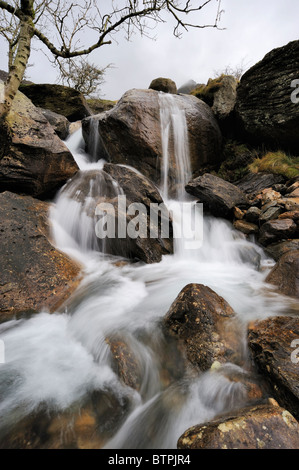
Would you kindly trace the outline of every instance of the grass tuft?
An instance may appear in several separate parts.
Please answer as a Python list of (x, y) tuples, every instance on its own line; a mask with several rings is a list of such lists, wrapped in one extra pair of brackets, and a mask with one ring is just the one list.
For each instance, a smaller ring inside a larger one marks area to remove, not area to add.
[(268, 172), (284, 176), (289, 179), (299, 176), (299, 157), (291, 157), (281, 151), (275, 152), (269, 152), (261, 158), (254, 160), (254, 162), (249, 165), (249, 170), (254, 173), (263, 172)]

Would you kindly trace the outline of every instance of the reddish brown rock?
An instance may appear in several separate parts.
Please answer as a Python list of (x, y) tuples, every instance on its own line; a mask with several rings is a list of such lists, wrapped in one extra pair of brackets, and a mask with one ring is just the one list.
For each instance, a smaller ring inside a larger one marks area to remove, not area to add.
[(61, 305), (76, 288), (80, 280), (80, 267), (65, 255), (54, 248), (49, 239), (48, 221), (47, 217), (50, 205), (27, 196), (19, 196), (8, 192), (0, 194), (0, 256), (2, 263), (2, 268), (0, 274), (0, 321), (11, 320), (15, 315), (20, 316), (36, 312), (44, 309), (54, 311)]
[(55, 133), (53, 128), (40, 110), (38, 110), (26, 96), (18, 92), (13, 102), (12, 108), (6, 120), (6, 124), (1, 126), (0, 133), (0, 191), (11, 191), (21, 194), (28, 194), (35, 197), (43, 198), (52, 197), (65, 182), (78, 171), (78, 167), (68, 149)]
[(299, 218), (299, 210), (295, 210), (293, 211), (288, 211), (283, 213), (279, 215), (278, 219), (291, 219), (297, 222)]
[(277, 290), (281, 294), (295, 297), (299, 297), (299, 250), (288, 251), (288, 252), (282, 256), (267, 277), (265, 281), (278, 287)]
[(176, 335), (181, 343), (186, 352), (187, 357), (191, 363), (197, 366), (202, 370), (206, 370), (210, 368), (215, 361), (223, 362), (236, 362), (240, 361), (241, 352), (240, 354), (239, 331), (238, 324), (233, 311), (229, 304), (221, 297), (208, 287), (200, 284), (188, 284), (180, 293), (171, 306), (164, 319), (164, 326), (172, 335)]
[(251, 407), (245, 408), (221, 417), (207, 423), (191, 427), (179, 438), (177, 446), (180, 449), (298, 449), (299, 445), (299, 425), (295, 418), (286, 410), (275, 405), (271, 399), (271, 403), (258, 405)]
[(298, 362), (299, 356), (298, 352), (299, 340), (299, 317), (271, 317), (265, 320), (255, 322), (249, 325), (248, 334), (248, 342), (250, 351), (253, 359), (259, 370), (267, 380), (271, 386), (274, 395), (281, 405), (288, 409), (298, 420), (299, 416), (299, 403)]
[(247, 235), (252, 234), (258, 233), (259, 228), (258, 227), (257, 225), (243, 220), (236, 220), (233, 225), (238, 230)]
[(140, 363), (133, 349), (130, 345), (125, 339), (118, 335), (114, 335), (105, 339), (108, 344), (109, 344), (113, 359), (114, 365), (116, 372), (124, 384), (138, 391), (140, 388), (142, 380), (142, 373)]

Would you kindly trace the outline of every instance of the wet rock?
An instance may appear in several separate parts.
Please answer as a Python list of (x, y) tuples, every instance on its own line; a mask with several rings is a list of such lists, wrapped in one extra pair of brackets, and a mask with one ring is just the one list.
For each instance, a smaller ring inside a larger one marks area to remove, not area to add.
[(177, 94), (177, 87), (174, 81), (168, 78), (164, 78), (160, 77), (155, 79), (150, 83), (149, 89), (165, 92), (166, 93)]
[[(226, 407), (230, 409), (243, 407), (246, 405), (259, 403), (267, 397), (267, 391), (265, 385), (261, 379), (261, 376), (249, 372), (242, 368), (230, 363), (226, 364), (221, 364), (216, 361), (211, 368), (212, 372), (225, 377), (232, 385), (237, 384), (240, 386), (237, 394), (233, 393), (227, 397), (228, 402)], [(209, 404), (213, 406), (213, 403)]]
[(114, 335), (105, 339), (110, 348), (113, 359), (115, 371), (120, 378), (124, 384), (138, 391), (140, 390), (142, 379), (142, 375), (141, 366), (139, 361), (133, 349), (130, 345), (128, 340), (119, 335)]
[(247, 175), (238, 182), (236, 184), (244, 193), (249, 194), (256, 194), (267, 188), (271, 188), (276, 184), (284, 183), (285, 178), (279, 175), (268, 173), (250, 173)]
[(242, 207), (247, 205), (247, 200), (245, 194), (236, 186), (214, 175), (206, 173), (202, 176), (200, 176), (189, 182), (186, 186), (186, 191), (199, 199), (213, 215), (226, 218), (233, 218), (233, 211), (235, 206), (240, 206)]
[(281, 294), (295, 297), (299, 297), (299, 250), (295, 250), (293, 251), (289, 251), (282, 255), (277, 263), (267, 277), (265, 281), (278, 287), (277, 290)]
[[(173, 253), (173, 230), (171, 217), (158, 190), (149, 179), (126, 167), (112, 164), (104, 164), (104, 171), (107, 173), (116, 181), (126, 197), (127, 209), (132, 204), (143, 204), (146, 211), (146, 216), (144, 221), (146, 225), (145, 231), (147, 235), (145, 238), (139, 237), (132, 239), (127, 237), (125, 242), (126, 246), (125, 251), (113, 254), (124, 254), (128, 257), (136, 257), (148, 263), (158, 262), (162, 260), (162, 255)], [(127, 224), (130, 224), (134, 216), (135, 212), (133, 215), (126, 215)], [(154, 207), (158, 208), (158, 204), (162, 209), (161, 214)], [(156, 214), (156, 221), (150, 216), (155, 212)], [(156, 233), (155, 237), (150, 234)]]
[(250, 351), (253, 359), (259, 370), (267, 380), (271, 387), (274, 395), (281, 405), (288, 409), (298, 420), (299, 416), (299, 395), (298, 372), (298, 361), (299, 355), (295, 348), (298, 350), (299, 326), (299, 321), (298, 317), (291, 317), (281, 316), (279, 317), (271, 317), (265, 320), (255, 322), (249, 325), (248, 332), (248, 342)]
[(68, 149), (55, 133), (52, 127), (43, 115), (31, 102), (26, 96), (18, 92), (13, 102), (12, 108), (6, 120), (6, 125), (1, 126), (0, 139), (0, 191), (11, 191), (36, 197), (44, 198), (53, 196), (60, 187), (72, 176), (78, 171), (78, 167)]
[(188, 284), (180, 293), (171, 306), (163, 321), (165, 327), (172, 335), (177, 336), (186, 352), (187, 357), (191, 363), (197, 366), (202, 370), (206, 370), (210, 368), (215, 361), (224, 362), (233, 362), (240, 361), (240, 350), (238, 338), (239, 332), (239, 326), (232, 309), (226, 301), (212, 290), (206, 286), (199, 284)]
[[(67, 199), (70, 209), (73, 209), (72, 203), (73, 199), (80, 204), (79, 213), (85, 213), (89, 218), (84, 223), (89, 224), (89, 228), (85, 224), (85, 232), (90, 235), (89, 248), (117, 256), (122, 256), (130, 259), (141, 260), (147, 263), (153, 263), (161, 261), (163, 255), (173, 253), (173, 234), (172, 221), (168, 210), (164, 204), (160, 194), (152, 182), (145, 177), (126, 167), (112, 164), (106, 164), (103, 171), (97, 170), (78, 172), (74, 178), (67, 183), (61, 192)], [(79, 218), (72, 232), (79, 244), (82, 231), (78, 225)], [(108, 227), (112, 227), (113, 233), (107, 235)], [(106, 220), (107, 227), (105, 231), (102, 221)]]
[(46, 109), (40, 108), (38, 108), (42, 113), (54, 129), (55, 132), (61, 140), (65, 140), (68, 136), (69, 135), (69, 131), (70, 123), (66, 117), (55, 112)]
[(259, 227), (255, 224), (242, 220), (236, 220), (233, 224), (236, 229), (247, 235), (254, 234), (258, 233), (259, 229)]
[(299, 41), (297, 40), (275, 49), (270, 52), (259, 62), (247, 71), (242, 77), (237, 93), (236, 113), (245, 134), (255, 143), (267, 144), (273, 147), (292, 152), (296, 155), (299, 151), (298, 135), (299, 117), (299, 105), (291, 101), (291, 93), (296, 89), (291, 87), (292, 80), (298, 80), (299, 58)]
[(275, 261), (277, 261), (285, 254), (290, 251), (299, 250), (299, 239), (292, 239), (294, 240), (283, 241), (276, 243), (271, 244), (266, 247), (265, 250)]
[(295, 418), (286, 410), (272, 404), (262, 404), (245, 408), (220, 417), (214, 420), (204, 424), (191, 427), (179, 438), (177, 446), (180, 449), (297, 449), (299, 445), (299, 425)]
[(103, 168), (105, 172), (109, 174), (118, 184), (122, 189), (127, 198), (130, 203), (138, 202), (142, 202), (145, 206), (149, 208), (151, 203), (155, 203), (159, 204), (164, 203), (160, 193), (154, 184), (147, 178), (141, 174), (131, 169), (124, 166), (106, 163)]
[(80, 278), (80, 267), (65, 255), (54, 248), (50, 242), (47, 216), (50, 205), (27, 196), (19, 196), (10, 192), (5, 192), (0, 195), (0, 255), (2, 262), (2, 267), (0, 275), (0, 318), (1, 322), (45, 309), (53, 312), (66, 300), (79, 284)]
[(70, 87), (54, 84), (29, 84), (29, 85), (20, 85), (20, 91), (28, 97), (32, 101), (35, 106), (49, 110), (62, 115), (72, 122), (80, 120), (92, 114), (83, 95), (78, 91)]
[(276, 219), (277, 220), (271, 220), (262, 225), (260, 230), (259, 241), (262, 245), (267, 245), (275, 242), (279, 240), (291, 238), (295, 234), (297, 226), (292, 219), (284, 219), (280, 220)]
[[(93, 117), (98, 123), (100, 142), (97, 154), (112, 163), (124, 164), (132, 166), (156, 183), (160, 185), (162, 161), (162, 152), (159, 92), (152, 90), (131, 90), (126, 92), (116, 106), (111, 110)], [(193, 172), (208, 162), (212, 164), (219, 161), (221, 154), (221, 134), (217, 123), (210, 108), (194, 96), (186, 95), (171, 95), (171, 97), (178, 106), (185, 111), (188, 128), (188, 136), (191, 164)], [(170, 165), (169, 181), (172, 182), (175, 176), (174, 139), (173, 133), (171, 132), (169, 145)], [(83, 122), (83, 134), (88, 148), (91, 119), (87, 118)]]
[(120, 397), (108, 388), (107, 390), (95, 390), (88, 394), (83, 402), (79, 404), (75, 403), (69, 408), (63, 411), (56, 411), (42, 405), (32, 413), (12, 425), (6, 432), (6, 434), (1, 436), (0, 449), (101, 449), (121, 425), (131, 410), (131, 405), (129, 397), (127, 395)]

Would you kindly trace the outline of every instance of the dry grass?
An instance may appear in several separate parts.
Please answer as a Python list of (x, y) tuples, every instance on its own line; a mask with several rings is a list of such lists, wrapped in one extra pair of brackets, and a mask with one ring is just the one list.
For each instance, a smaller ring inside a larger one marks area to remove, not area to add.
[(269, 152), (261, 158), (256, 160), (249, 165), (249, 170), (254, 173), (263, 172), (268, 172), (282, 175), (289, 179), (299, 176), (299, 157), (291, 157), (287, 155), (281, 151), (275, 152)]

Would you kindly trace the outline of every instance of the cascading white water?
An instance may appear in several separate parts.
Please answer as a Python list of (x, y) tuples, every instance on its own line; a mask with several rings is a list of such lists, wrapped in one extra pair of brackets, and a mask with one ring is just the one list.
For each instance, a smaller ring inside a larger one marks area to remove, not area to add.
[[(264, 283), (270, 261), (259, 248), (233, 229), (229, 222), (211, 217), (204, 217), (202, 247), (189, 251), (179, 243), (174, 255), (165, 256), (161, 262), (153, 265), (131, 264), (116, 266), (115, 259), (104, 258), (93, 249), (92, 224), (86, 225), (86, 220), (77, 221), (82, 211), (73, 208), (69, 192), (64, 190), (58, 195), (56, 206), (51, 215), (57, 247), (81, 261), (85, 271), (85, 277), (78, 290), (68, 304), (67, 311), (50, 314), (43, 312), (29, 319), (20, 321), (13, 320), (0, 325), (0, 334), (5, 343), (6, 363), (0, 367), (0, 414), (2, 418), (0, 425), (0, 438), (20, 420), (42, 404), (51, 410), (64, 410), (81, 403), (92, 390), (112, 390), (117, 397), (121, 410), (127, 399), (131, 403), (124, 421), (115, 429), (114, 434), (106, 443), (106, 448), (175, 448), (178, 436), (190, 426), (211, 419), (217, 414), (243, 404), (245, 399), (245, 391), (242, 384), (229, 381), (221, 372), (209, 371), (196, 378), (180, 367), (180, 362), (166, 344), (159, 323), (182, 288), (189, 283), (203, 283), (228, 300), (245, 326), (251, 320), (281, 313), (292, 307), (291, 301), (279, 296)], [(123, 385), (112, 367), (111, 354), (106, 339), (116, 334), (124, 338), (136, 356), (142, 374), (139, 392)], [(183, 115), (177, 119), (171, 118), (171, 124), (175, 142), (179, 180), (182, 185), (189, 171), (180, 152), (186, 143), (182, 126)], [(102, 168), (102, 162), (90, 163), (82, 148), (82, 138), (80, 131), (67, 142), (88, 182), (88, 172)], [(165, 152), (167, 147), (167, 119), (170, 127), (169, 100), (161, 95), (161, 116)], [(165, 369), (171, 370), (170, 379), (165, 381)], [(168, 164), (168, 151), (164, 163), (165, 175)], [(87, 193), (92, 197), (92, 182)], [(171, 357), (174, 363), (165, 364)], [(74, 187), (71, 182), (69, 188), (73, 191)], [(69, 201), (65, 206), (65, 195)]]
[[(185, 112), (179, 105), (174, 95), (162, 92), (159, 94), (160, 110), (161, 132), (162, 150), (163, 156), (161, 172), (162, 187), (161, 191), (165, 200), (169, 200), (169, 188), (172, 183), (175, 186), (174, 191), (177, 199), (183, 201), (186, 197), (185, 186), (191, 178), (191, 171), (189, 154), (188, 133)], [(173, 176), (170, 176), (171, 172)]]

